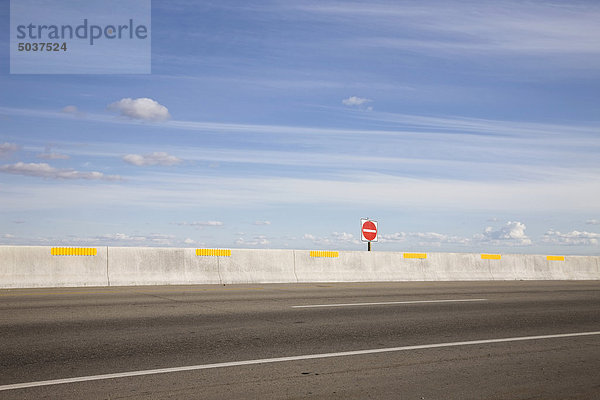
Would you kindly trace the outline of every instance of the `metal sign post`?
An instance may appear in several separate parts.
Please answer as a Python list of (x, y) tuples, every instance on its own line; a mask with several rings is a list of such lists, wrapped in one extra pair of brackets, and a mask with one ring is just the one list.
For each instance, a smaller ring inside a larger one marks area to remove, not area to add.
[(361, 240), (364, 242), (368, 242), (368, 251), (371, 251), (371, 242), (375, 242), (378, 241), (378, 222), (371, 220), (367, 218), (363, 218), (361, 221)]

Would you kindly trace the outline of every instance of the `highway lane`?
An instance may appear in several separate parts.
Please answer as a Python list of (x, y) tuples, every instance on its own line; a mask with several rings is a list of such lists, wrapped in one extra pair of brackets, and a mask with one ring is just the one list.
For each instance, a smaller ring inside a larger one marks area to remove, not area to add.
[[(284, 357), (492, 339), (600, 331), (600, 282), (414, 282), (406, 283), (277, 284), (265, 285), (187, 286), (0, 290), (0, 385), (112, 373)], [(404, 398), (408, 399), (485, 398), (600, 398), (600, 335), (593, 335), (422, 349), (223, 367), (0, 391), (0, 398), (249, 398)]]

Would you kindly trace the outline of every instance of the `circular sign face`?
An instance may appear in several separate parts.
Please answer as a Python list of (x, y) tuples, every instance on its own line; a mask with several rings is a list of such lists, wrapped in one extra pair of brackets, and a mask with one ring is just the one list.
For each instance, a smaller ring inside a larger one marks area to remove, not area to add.
[(366, 240), (371, 241), (375, 240), (377, 236), (377, 228), (375, 224), (371, 221), (368, 220), (362, 224), (362, 234)]

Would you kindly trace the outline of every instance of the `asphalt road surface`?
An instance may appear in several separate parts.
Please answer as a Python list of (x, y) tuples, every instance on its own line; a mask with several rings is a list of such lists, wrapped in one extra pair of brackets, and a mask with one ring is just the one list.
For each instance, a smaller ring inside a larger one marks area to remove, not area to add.
[(183, 286), (0, 290), (0, 399), (300, 399), (600, 399), (600, 282), (518, 282), (504, 282), (287, 284), (208, 286)]

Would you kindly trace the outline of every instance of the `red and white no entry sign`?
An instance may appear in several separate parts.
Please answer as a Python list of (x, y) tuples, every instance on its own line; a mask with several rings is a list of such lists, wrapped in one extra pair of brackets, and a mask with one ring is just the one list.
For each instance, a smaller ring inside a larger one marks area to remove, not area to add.
[(373, 241), (377, 242), (377, 221), (374, 221), (366, 219), (361, 219), (361, 240), (369, 242)]

